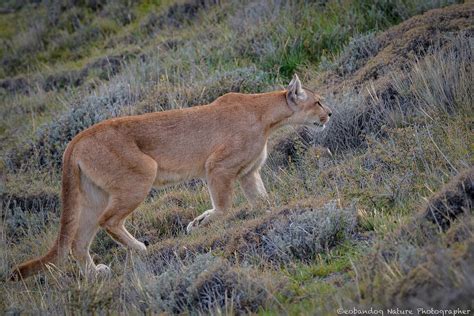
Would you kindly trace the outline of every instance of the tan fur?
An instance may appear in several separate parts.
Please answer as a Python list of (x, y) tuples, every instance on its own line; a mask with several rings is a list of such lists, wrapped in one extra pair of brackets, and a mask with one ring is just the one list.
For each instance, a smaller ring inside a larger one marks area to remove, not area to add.
[(68, 145), (63, 158), (62, 200), (63, 206), (59, 236), (51, 249), (45, 256), (23, 263), (14, 269), (13, 278), (26, 277), (40, 271), (49, 263), (57, 263), (67, 256), (70, 249), (84, 272), (109, 270), (105, 265), (96, 266), (90, 257), (89, 247), (99, 228), (103, 228), (119, 243), (131, 249), (146, 251), (145, 245), (134, 238), (124, 227), (125, 219), (146, 197), (153, 185), (158, 187), (180, 182), (193, 178), (203, 178), (207, 180), (213, 207), (192, 221), (188, 226), (188, 232), (212, 219), (211, 218), (224, 212), (231, 206), (232, 190), (235, 182), (239, 181), (247, 199), (253, 204), (258, 198), (265, 198), (267, 194), (259, 172), (266, 158), (267, 141), (272, 132), (285, 124), (325, 124), (332, 112), (320, 103), (321, 97), (303, 88), (296, 75), (287, 90), (260, 94), (248, 94), (230, 93), (220, 97), (211, 104), (189, 108), (107, 120), (93, 126), (77, 135)]

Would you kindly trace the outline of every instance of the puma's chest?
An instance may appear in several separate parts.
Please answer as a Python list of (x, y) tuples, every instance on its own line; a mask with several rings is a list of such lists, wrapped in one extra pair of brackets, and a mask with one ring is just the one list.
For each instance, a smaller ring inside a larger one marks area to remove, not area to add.
[(260, 152), (261, 153), (257, 154), (255, 158), (250, 161), (247, 165), (240, 173), (240, 175), (244, 175), (259, 169), (262, 167), (265, 162), (267, 158), (267, 145), (266, 142), (263, 148)]

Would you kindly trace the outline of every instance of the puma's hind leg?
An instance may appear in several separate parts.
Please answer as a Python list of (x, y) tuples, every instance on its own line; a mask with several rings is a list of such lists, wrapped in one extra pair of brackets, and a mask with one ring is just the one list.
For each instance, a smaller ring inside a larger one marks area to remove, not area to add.
[(74, 241), (72, 245), (72, 252), (73, 256), (78, 263), (80, 267), (82, 272), (87, 275), (91, 272), (95, 272), (103, 270), (108, 271), (109, 269), (108, 267), (102, 264), (98, 266), (95, 265), (92, 258), (90, 254), (90, 246), (99, 228), (98, 223), (93, 223), (81, 222), (76, 234)]
[(135, 172), (131, 172), (121, 180), (120, 184), (113, 187), (108, 190), (109, 196), (109, 202), (105, 210), (99, 219), (99, 225), (105, 229), (112, 238), (127, 248), (142, 251), (146, 251), (146, 246), (131, 235), (127, 230), (124, 225), (126, 219), (138, 206), (147, 196), (155, 180), (156, 176), (157, 165), (155, 161), (149, 157), (144, 155), (140, 165), (140, 170), (135, 169)]
[(148, 192), (143, 191), (143, 198), (130, 201), (123, 200), (118, 197), (113, 197), (109, 205), (100, 220), (100, 224), (113, 239), (127, 248), (137, 250), (142, 252), (146, 251), (146, 246), (131, 235), (127, 230), (124, 225), (126, 218), (145, 198)]
[[(120, 151), (120, 147), (114, 148), (115, 159), (109, 161), (99, 160), (92, 156), (88, 156), (88, 152), (84, 149), (80, 163), (81, 171), (90, 178), (96, 188), (95, 193), (102, 192), (103, 197), (97, 197), (97, 194), (90, 194), (91, 199), (98, 199), (100, 203), (91, 203), (96, 206), (101, 205), (97, 208), (93, 207), (87, 209), (88, 215), (78, 233), (75, 252), (82, 266), (86, 267), (90, 266), (89, 270), (109, 270), (104, 264), (95, 266), (89, 254), (89, 246), (98, 229), (102, 227), (117, 242), (128, 248), (146, 250), (145, 245), (137, 240), (125, 229), (124, 224), (126, 218), (146, 197), (156, 177), (157, 163), (149, 156), (138, 150)], [(102, 203), (104, 195), (106, 203)], [(105, 146), (103, 150), (109, 150)]]
[(85, 174), (81, 174), (81, 193), (82, 197), (80, 205), (80, 216), (77, 229), (71, 247), (72, 254), (84, 274), (88, 274), (92, 272), (109, 272), (110, 270), (108, 266), (101, 264), (95, 265), (90, 254), (90, 247), (92, 242), (96, 235), (99, 228), (99, 218), (103, 211), (104, 211), (108, 201), (108, 197), (106, 193), (92, 182)]

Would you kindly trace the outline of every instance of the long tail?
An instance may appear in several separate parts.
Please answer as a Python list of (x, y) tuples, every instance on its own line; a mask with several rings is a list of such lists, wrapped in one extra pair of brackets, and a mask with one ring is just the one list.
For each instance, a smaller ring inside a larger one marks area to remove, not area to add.
[(62, 200), (62, 210), (59, 233), (55, 242), (48, 252), (43, 256), (24, 262), (13, 269), (11, 276), (11, 280), (19, 280), (28, 277), (37, 273), (44, 269), (49, 264), (56, 264), (64, 260), (68, 254), (76, 231), (80, 209), (77, 205), (77, 200), (80, 193), (80, 173), (79, 166), (72, 161), (72, 153), (73, 143), (72, 141), (66, 149), (63, 157), (62, 188), (61, 196)]

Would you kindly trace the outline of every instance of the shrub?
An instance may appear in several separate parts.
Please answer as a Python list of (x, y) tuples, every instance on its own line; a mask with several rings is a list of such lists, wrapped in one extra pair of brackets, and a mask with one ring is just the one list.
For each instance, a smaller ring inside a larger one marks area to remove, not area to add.
[(271, 300), (265, 285), (266, 281), (258, 277), (248, 269), (235, 267), (226, 260), (208, 253), (197, 255), (189, 264), (178, 261), (168, 265), (163, 272), (147, 283), (147, 291), (151, 298), (149, 302), (153, 310), (166, 312), (175, 314), (188, 312), (195, 313), (206, 313), (210, 311), (233, 308), (236, 312), (254, 312)]
[(119, 1), (110, 1), (106, 4), (101, 12), (103, 16), (114, 20), (120, 25), (126, 25), (130, 23), (135, 20), (135, 15), (133, 11), (133, 7), (137, 1), (135, 0), (121, 0)]
[(344, 209), (337, 208), (336, 203), (332, 202), (317, 210), (310, 209), (292, 213), (288, 218), (277, 220), (269, 231), (264, 234), (262, 241), (263, 241), (258, 250), (266, 260), (279, 263), (290, 263), (297, 259), (305, 262), (309, 262), (314, 259), (317, 254), (322, 253), (348, 239), (354, 232), (356, 224), (356, 217), (355, 212), (352, 208)]
[[(310, 262), (319, 254), (324, 253), (336, 246), (351, 239), (356, 227), (356, 214), (352, 208), (339, 208), (333, 203), (329, 203), (320, 208), (300, 207), (283, 209), (262, 215), (260, 210), (242, 210), (237, 214), (232, 214), (212, 224), (210, 228), (203, 228), (203, 234), (192, 234), (193, 238), (170, 238), (162, 241), (151, 249), (150, 257), (156, 267), (162, 266), (163, 261), (169, 261), (177, 257), (186, 260), (198, 254), (206, 253), (211, 250), (216, 252), (232, 262), (239, 262), (245, 265), (252, 264), (276, 268), (281, 265), (290, 265), (296, 262)], [(177, 225), (173, 227), (168, 226), (166, 230), (178, 229), (181, 225), (180, 221), (166, 224)], [(159, 267), (157, 269), (156, 273), (160, 273)]]
[(342, 51), (339, 56), (333, 64), (326, 66), (326, 68), (333, 69), (338, 75), (343, 77), (349, 74), (353, 74), (355, 72), (361, 67), (366, 64), (368, 60), (377, 54), (380, 48), (380, 45), (376, 39), (375, 33), (368, 33), (363, 35), (359, 35), (352, 38)]
[(354, 91), (349, 91), (335, 98), (331, 97), (327, 98), (326, 103), (330, 105), (333, 115), (330, 122), (325, 130), (318, 134), (314, 134), (315, 143), (327, 147), (333, 152), (339, 152), (365, 146), (366, 136), (375, 134), (380, 131), (380, 127), (384, 124), (390, 112), (385, 108), (386, 104), (373, 104), (371, 100), (365, 99), (363, 95)]
[(2, 69), (5, 75), (12, 76), (16, 74), (18, 69), (24, 68), (29, 66), (30, 56), (44, 50), (44, 45), (43, 38), (47, 31), (46, 25), (41, 21), (33, 19), (27, 31), (18, 33), (11, 41), (15, 44), (10, 43), (7, 50), (2, 54), (1, 63)]
[(36, 143), (26, 144), (22, 151), (12, 151), (7, 162), (11, 169), (18, 169), (19, 166), (28, 162), (34, 166), (60, 166), (62, 159), (62, 155), (68, 142), (79, 132), (94, 124), (111, 117), (119, 115), (122, 108), (130, 102), (132, 98), (127, 87), (120, 84), (115, 84), (112, 90), (102, 92), (102, 94), (88, 96), (83, 99), (69, 111), (60, 116), (57, 120), (43, 126), (37, 131)]
[(182, 27), (197, 17), (200, 12), (210, 8), (219, 1), (213, 0), (193, 0), (183, 3), (178, 3), (174, 4), (167, 10), (166, 14), (164, 14), (158, 18), (158, 25), (162, 27), (165, 26)]
[(0, 79), (0, 94), (3, 95), (15, 93), (22, 93), (26, 94), (27, 93), (31, 90), (31, 86), (27, 79), (23, 77), (15, 77), (17, 78), (12, 78)]

